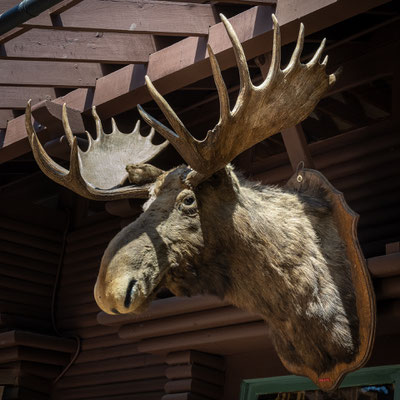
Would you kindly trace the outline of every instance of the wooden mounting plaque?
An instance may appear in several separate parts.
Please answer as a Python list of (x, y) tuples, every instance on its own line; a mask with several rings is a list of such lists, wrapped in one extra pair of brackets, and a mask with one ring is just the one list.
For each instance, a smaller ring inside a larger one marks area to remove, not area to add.
[(303, 184), (307, 188), (306, 182), (317, 184), (324, 188), (332, 205), (332, 212), (339, 234), (346, 246), (347, 257), (350, 262), (352, 279), (356, 297), (356, 305), (359, 322), (359, 334), (360, 344), (358, 353), (352, 363), (339, 363), (333, 369), (319, 376), (314, 370), (304, 366), (294, 365), (281, 358), (281, 360), (287, 369), (295, 374), (308, 377), (319, 387), (326, 392), (337, 388), (346, 374), (362, 367), (369, 359), (374, 344), (376, 320), (376, 309), (375, 296), (369, 272), (357, 238), (357, 225), (359, 217), (347, 204), (342, 193), (334, 188), (320, 172), (310, 169), (302, 169), (301, 171), (293, 175), (286, 184), (286, 188), (295, 190), (301, 193)]

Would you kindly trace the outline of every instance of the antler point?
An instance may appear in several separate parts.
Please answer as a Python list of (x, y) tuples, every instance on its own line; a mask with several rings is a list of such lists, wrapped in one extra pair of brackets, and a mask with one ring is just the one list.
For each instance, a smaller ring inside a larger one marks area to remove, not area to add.
[(134, 131), (132, 132), (136, 132), (139, 133), (140, 131), (141, 122), (140, 119), (138, 119), (135, 125)]

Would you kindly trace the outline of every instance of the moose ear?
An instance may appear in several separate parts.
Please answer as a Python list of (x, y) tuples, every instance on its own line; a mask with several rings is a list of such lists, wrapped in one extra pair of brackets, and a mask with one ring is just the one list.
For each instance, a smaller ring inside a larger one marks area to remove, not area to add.
[(149, 164), (129, 164), (125, 167), (128, 174), (128, 179), (131, 184), (137, 185), (141, 185), (154, 182), (160, 175), (164, 173), (164, 171), (160, 169)]

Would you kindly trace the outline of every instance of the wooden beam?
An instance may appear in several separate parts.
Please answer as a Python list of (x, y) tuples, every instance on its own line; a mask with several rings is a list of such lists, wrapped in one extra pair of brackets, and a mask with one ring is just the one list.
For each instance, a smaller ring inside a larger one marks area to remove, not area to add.
[(91, 88), (81, 88), (73, 91), (67, 94), (66, 96), (60, 97), (54, 100), (54, 103), (61, 104), (67, 103), (69, 107), (79, 111), (82, 113), (84, 111), (91, 108), (93, 101), (94, 90)]
[(55, 5), (48, 10), (48, 11), (51, 15), (55, 15), (59, 14), (68, 9), (83, 1), (84, 0), (65, 0)]
[(5, 162), (17, 157), (23, 154), (29, 153), (31, 151), (27, 136), (25, 125), (25, 116), (23, 115), (13, 119), (8, 122), (6, 131), (1, 152), (1, 163)]
[(14, 115), (11, 109), (1, 109), (0, 112), (0, 129), (6, 129), (8, 121), (13, 119), (14, 117)]
[(178, 3), (147, 0), (148, 1), (102, 0), (86, 0), (63, 12), (53, 19), (55, 27), (59, 29), (77, 29), (81, 30), (145, 33), (161, 35), (192, 36), (207, 36), (209, 27), (217, 22), (212, 5), (202, 4)]
[(282, 131), (282, 137), (294, 172), (297, 168), (300, 162), (304, 161), (304, 167), (309, 168), (314, 168), (314, 164), (309, 150), (308, 146), (301, 124), (297, 125)]
[[(22, 115), (9, 121), (6, 132), (2, 148), (1, 149), (1, 156), (0, 163), (8, 161), (14, 158), (31, 151), (26, 132), (25, 123), (25, 116)], [(91, 89), (80, 88), (72, 92), (65, 97), (60, 97), (53, 101), (54, 103), (59, 104), (67, 103), (69, 108), (82, 112), (92, 104), (93, 96), (93, 90)], [(39, 137), (44, 128), (36, 125), (36, 130), (39, 134)]]
[[(32, 109), (32, 113), (35, 120), (42, 125), (46, 126), (47, 130), (55, 131), (64, 132), (62, 121), (62, 105), (55, 103), (51, 101), (43, 101), (35, 105)], [(67, 107), (67, 115), (69, 123), (72, 133), (76, 134), (79, 133), (84, 133), (85, 129), (81, 114), (78, 110), (72, 109), (69, 107)]]
[(152, 41), (151, 35), (136, 35), (124, 33), (102, 32), (83, 32), (37, 29), (33, 29), (16, 37), (3, 44), (0, 48), (0, 58), (27, 60), (38, 60), (59, 61), (78, 62), (115, 63), (125, 64), (136, 63), (144, 63), (148, 62), (149, 54), (155, 51), (154, 45)]
[[(33, 28), (43, 28), (72, 29), (82, 31), (103, 31), (138, 33), (144, 33), (174, 36), (207, 36), (209, 26), (217, 22), (216, 15), (211, 5), (191, 3), (201, 3), (201, 0), (173, 3), (160, 1), (148, 1), (144, 3), (140, 1), (127, 2), (122, 0), (90, 0), (83, 2), (79, 0), (72, 0), (63, 2), (23, 24), (9, 33), (0, 36), (0, 43), (4, 43), (20, 35)], [(275, 4), (275, 0), (236, 0), (232, 2), (248, 4)], [(19, 3), (19, 1), (7, 0), (4, 4), (4, 11)]]
[(3, 43), (15, 37), (16, 37), (29, 30), (29, 28), (22, 27), (24, 28), (17, 27), (2, 35), (0, 35), (0, 43)]
[(12, 60), (0, 60), (0, 86), (36, 86), (60, 88), (94, 87), (97, 79), (104, 75), (100, 64), (92, 63), (78, 63), (56, 62), (34, 61)]
[(33, 87), (26, 87), (4, 86), (0, 86), (0, 109), (25, 109), (28, 100), (32, 99), (33, 104), (45, 100), (55, 99), (56, 97), (55, 91), (53, 88)]

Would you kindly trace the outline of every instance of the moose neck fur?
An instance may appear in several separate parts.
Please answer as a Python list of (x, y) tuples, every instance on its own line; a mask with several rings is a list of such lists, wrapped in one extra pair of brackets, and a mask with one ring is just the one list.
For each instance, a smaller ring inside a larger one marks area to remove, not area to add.
[[(257, 313), (268, 323), (278, 354), (287, 362), (299, 365), (307, 365), (320, 372), (329, 371), (337, 362), (350, 362), (359, 349), (358, 322), (350, 274), (343, 244), (336, 230), (325, 194), (317, 187), (309, 187), (301, 194), (276, 187), (256, 185), (237, 175), (229, 166), (193, 189), (183, 183), (187, 168), (182, 166), (159, 177), (153, 187), (153, 195), (146, 205), (144, 213), (115, 237), (105, 252), (95, 290), (98, 303), (105, 311), (132, 312), (143, 311), (159, 286), (167, 286), (175, 295), (188, 296), (199, 294), (211, 294), (227, 299), (238, 307)], [(127, 281), (140, 286), (139, 306), (125, 304), (126, 311), (119, 306), (126, 294)], [(186, 206), (178, 202), (191, 194), (195, 196), (195, 204)], [(114, 294), (120, 290), (122, 294), (118, 297)]]

